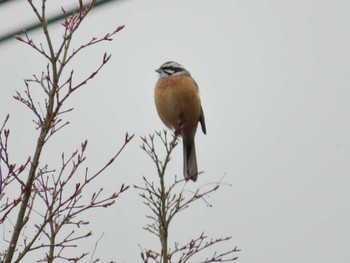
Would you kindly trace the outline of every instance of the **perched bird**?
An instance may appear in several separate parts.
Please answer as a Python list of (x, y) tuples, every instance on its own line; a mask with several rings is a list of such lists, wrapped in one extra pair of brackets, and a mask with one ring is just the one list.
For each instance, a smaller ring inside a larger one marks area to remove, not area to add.
[(169, 61), (160, 66), (161, 67), (155, 71), (159, 73), (159, 79), (156, 84), (154, 94), (156, 107), (160, 118), (167, 127), (180, 133), (183, 141), (183, 156), (184, 162), (183, 167), (184, 171), (183, 171), (186, 181), (190, 180), (196, 181), (198, 176), (198, 172), (195, 148), (195, 142), (194, 138), (196, 133), (198, 122), (200, 122), (203, 133), (206, 134), (206, 129), (204, 115), (200, 100), (198, 87), (195, 81), (184, 67), (177, 63), (172, 61)]

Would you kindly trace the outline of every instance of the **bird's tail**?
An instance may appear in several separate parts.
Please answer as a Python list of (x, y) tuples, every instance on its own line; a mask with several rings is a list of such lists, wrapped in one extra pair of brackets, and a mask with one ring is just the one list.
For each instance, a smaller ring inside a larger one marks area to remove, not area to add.
[(197, 162), (196, 157), (195, 144), (194, 137), (193, 139), (187, 140), (183, 140), (183, 148), (184, 166), (183, 164), (184, 172), (184, 176), (186, 181), (191, 180), (195, 182), (197, 180), (198, 174)]

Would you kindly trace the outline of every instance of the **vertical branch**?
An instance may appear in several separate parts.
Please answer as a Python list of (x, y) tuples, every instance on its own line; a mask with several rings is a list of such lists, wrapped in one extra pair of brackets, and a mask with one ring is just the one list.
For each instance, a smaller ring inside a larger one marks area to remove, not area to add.
[[(49, 252), (47, 256), (47, 261), (48, 263), (52, 263), (54, 260), (55, 242), (56, 232), (55, 234), (54, 220), (50, 220), (49, 223), (49, 229), (50, 233), (49, 240)], [(54, 218), (54, 214), (53, 211), (54, 207), (51, 205), (50, 205), (48, 213), (49, 218)], [(52, 198), (53, 200), (55, 196), (53, 194)]]
[(160, 178), (161, 182), (161, 219), (160, 217), (161, 222), (160, 235), (161, 243), (162, 251), (161, 249), (163, 261), (164, 263), (168, 263), (168, 224), (167, 220), (166, 201), (166, 194), (167, 192), (164, 183), (164, 178), (163, 176)]
[[(30, 166), (30, 170), (28, 175), (28, 179), (25, 185), (23, 197), (21, 205), (18, 213), (17, 218), (12, 236), (10, 243), (4, 263), (11, 263), (17, 244), (21, 231), (28, 219), (24, 218), (29, 201), (33, 184), (35, 177), (36, 171), (38, 167), (40, 156), (45, 143), (46, 138), (50, 128), (47, 127), (47, 125), (42, 125), (40, 133), (36, 146), (33, 160)], [(45, 119), (45, 123), (49, 120)]]
[(161, 172), (159, 175), (160, 179), (161, 191), (160, 195), (161, 199), (161, 225), (160, 232), (162, 251), (161, 249), (162, 254), (163, 262), (168, 263), (169, 257), (168, 252), (168, 235), (169, 237), (168, 230), (169, 225), (168, 206), (167, 201), (169, 193), (165, 185), (165, 172), (170, 159), (171, 154), (173, 150), (177, 144), (178, 135), (176, 133), (174, 136), (168, 147), (166, 132), (165, 133), (163, 141), (166, 149), (166, 155), (164, 163), (161, 166)]
[[(160, 131), (157, 135), (162, 141), (166, 149), (166, 153), (164, 161), (159, 160), (158, 156), (155, 150), (154, 140), (154, 136), (149, 136), (150, 143), (146, 137), (142, 138), (143, 144), (141, 147), (152, 159), (155, 163), (157, 168), (160, 184), (160, 189), (156, 190), (153, 186), (153, 184), (151, 188), (147, 187), (151, 185), (144, 177), (146, 184), (146, 188), (139, 188), (148, 191), (150, 196), (154, 196), (160, 199), (156, 201), (152, 197), (149, 199), (155, 207), (154, 211), (156, 211), (158, 220), (157, 227), (153, 227), (153, 230), (157, 232), (157, 236), (159, 237), (161, 246), (161, 262), (168, 263), (170, 259), (169, 254), (168, 244), (169, 234), (169, 223), (171, 219), (168, 213), (169, 209), (168, 205), (169, 197), (169, 191), (166, 186), (165, 182), (165, 174), (167, 166), (170, 160), (171, 154), (174, 149), (177, 145), (178, 135), (173, 135), (172, 141), (168, 145), (167, 138), (167, 131), (164, 131), (163, 135)], [(146, 196), (140, 195), (144, 198)]]
[(28, 175), (28, 179), (25, 185), (23, 198), (18, 214), (16, 222), (8, 250), (6, 258), (4, 263), (11, 263), (17, 244), (20, 233), (23, 227), (28, 219), (24, 218), (26, 211), (30, 198), (32, 189), (42, 150), (45, 144), (46, 139), (52, 126), (54, 102), (54, 98), (58, 85), (57, 71), (56, 64), (56, 59), (47, 26), (48, 24), (45, 18), (45, 0), (42, 0), (42, 15), (40, 15), (32, 2), (28, 0), (29, 3), (41, 22), (45, 35), (47, 41), (49, 46), (51, 62), (54, 77), (53, 80), (52, 90), (49, 94), (49, 101), (46, 110), (47, 110), (46, 115), (40, 128), (40, 135), (39, 135), (34, 153), (34, 156), (30, 166), (30, 170)]
[(164, 173), (165, 175), (164, 164), (161, 168), (161, 173), (159, 174), (160, 180), (160, 187), (161, 185), (160, 195), (161, 203), (160, 216), (159, 221), (160, 219), (160, 227), (159, 232), (161, 244), (161, 252), (163, 260), (164, 263), (168, 263), (168, 254), (167, 256), (168, 250), (168, 229), (166, 207), (166, 195), (167, 193), (164, 181)]

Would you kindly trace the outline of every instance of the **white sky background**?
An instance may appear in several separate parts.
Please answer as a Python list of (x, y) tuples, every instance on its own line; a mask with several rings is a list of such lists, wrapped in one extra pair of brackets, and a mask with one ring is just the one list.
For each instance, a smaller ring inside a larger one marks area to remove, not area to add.
[[(45, 151), (45, 158), (53, 167), (58, 166), (61, 151), (71, 152), (85, 139), (89, 140), (88, 156), (89, 168), (93, 171), (106, 162), (123, 142), (125, 132), (136, 133), (135, 138), (112, 167), (96, 184), (96, 189), (103, 187), (108, 191), (116, 191), (122, 183), (142, 185), (142, 175), (155, 179), (155, 170), (149, 158), (139, 149), (140, 137), (164, 128), (157, 115), (153, 101), (153, 90), (157, 77), (155, 69), (168, 60), (177, 61), (188, 69), (199, 84), (208, 133), (205, 137), (198, 129), (196, 144), (199, 169), (205, 172), (194, 186), (198, 186), (223, 179), (233, 187), (224, 186), (209, 199), (214, 207), (208, 209), (203, 202), (180, 215), (171, 229), (171, 240), (185, 241), (191, 237), (197, 237), (203, 229), (210, 237), (233, 236), (230, 246), (237, 245), (241, 250), (238, 262), (247, 263), (255, 262), (284, 263), (294, 262), (347, 263), (350, 256), (350, 127), (349, 123), (350, 103), (350, 34), (350, 1), (264, 1), (209, 1), (127, 0), (108, 5), (92, 12), (77, 35), (76, 45), (84, 43), (94, 36), (101, 36), (123, 24), (127, 25), (116, 37), (114, 41), (83, 52), (75, 65), (76, 78), (84, 76), (97, 66), (104, 52), (112, 53), (112, 60), (93, 81), (75, 95), (67, 105), (76, 109), (65, 117), (72, 123), (53, 138)], [(102, 261), (141, 262), (139, 246), (156, 249), (158, 244), (155, 238), (142, 229), (147, 211), (135, 189), (131, 189), (120, 197), (119, 201), (112, 209), (98, 210), (86, 214), (96, 236), (83, 244), (83, 248), (91, 251), (98, 237), (105, 232), (96, 253)], [(36, 135), (30, 112), (11, 98), (17, 90), (24, 90), (23, 79), (45, 70), (46, 62), (28, 47), (15, 41), (10, 41), (0, 46), (1, 89), (0, 106), (0, 120), (10, 113), (12, 156), (20, 162), (33, 152)], [(0, 33), (34, 19), (28, 4), (20, 3), (5, 6), (0, 12)], [(176, 174), (182, 176), (182, 150), (179, 146), (174, 153), (168, 172), (169, 178)], [(61, 34), (57, 23), (51, 30), (58, 41)], [(41, 31), (31, 34), (34, 40), (41, 41)]]

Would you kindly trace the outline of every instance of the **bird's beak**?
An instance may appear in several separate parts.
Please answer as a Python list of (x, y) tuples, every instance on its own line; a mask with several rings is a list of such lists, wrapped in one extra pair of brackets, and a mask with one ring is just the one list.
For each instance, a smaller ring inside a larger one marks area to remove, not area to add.
[(160, 68), (155, 70), (157, 73), (161, 73), (161, 69)]

